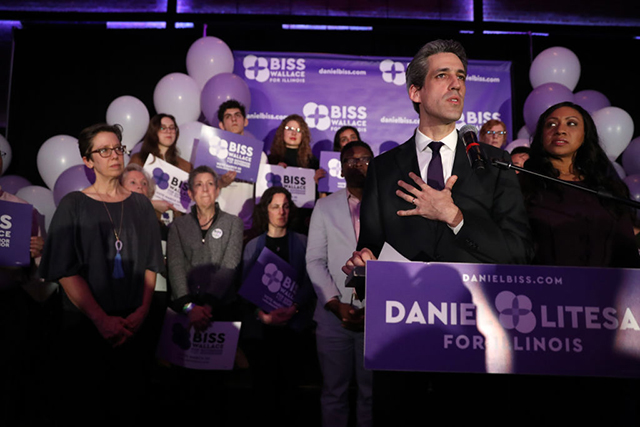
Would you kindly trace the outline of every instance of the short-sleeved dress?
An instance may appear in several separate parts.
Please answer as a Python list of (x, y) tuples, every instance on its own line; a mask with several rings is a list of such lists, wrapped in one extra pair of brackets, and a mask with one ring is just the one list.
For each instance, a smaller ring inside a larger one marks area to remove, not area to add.
[[(40, 273), (46, 280), (57, 281), (61, 278), (78, 275), (83, 277), (97, 303), (108, 314), (121, 314), (133, 311), (142, 304), (145, 270), (159, 272), (163, 270), (163, 261), (159, 231), (153, 207), (148, 199), (142, 195), (133, 193), (122, 202), (112, 203), (102, 203), (80, 192), (72, 192), (62, 199), (52, 220), (40, 267)], [(114, 227), (121, 230), (119, 234), (123, 246), (120, 252), (124, 274), (124, 278), (113, 278), (114, 262), (116, 254)]]

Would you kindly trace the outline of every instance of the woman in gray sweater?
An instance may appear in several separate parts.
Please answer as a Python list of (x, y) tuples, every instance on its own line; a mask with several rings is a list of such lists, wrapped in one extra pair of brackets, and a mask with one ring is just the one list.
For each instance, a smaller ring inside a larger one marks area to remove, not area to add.
[(190, 323), (198, 330), (205, 330), (213, 317), (220, 320), (228, 314), (229, 305), (235, 298), (235, 284), (242, 254), (243, 223), (239, 217), (221, 211), (216, 201), (220, 191), (217, 174), (207, 166), (198, 166), (189, 175), (189, 196), (195, 203), (189, 215), (185, 215), (176, 219), (170, 229), (167, 246), (168, 266), (174, 310), (189, 315)]

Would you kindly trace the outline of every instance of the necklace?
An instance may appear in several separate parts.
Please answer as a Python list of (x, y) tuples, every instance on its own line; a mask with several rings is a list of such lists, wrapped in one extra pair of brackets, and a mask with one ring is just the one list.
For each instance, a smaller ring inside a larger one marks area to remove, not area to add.
[(116, 255), (114, 259), (114, 268), (111, 276), (115, 279), (119, 279), (124, 278), (124, 272), (122, 266), (121, 254), (120, 253), (123, 247), (123, 244), (120, 238), (123, 222), (124, 208), (124, 204), (121, 200), (121, 212), (120, 225), (117, 231), (109, 210), (108, 209), (106, 204), (94, 186), (95, 192), (99, 199), (102, 203), (108, 215), (113, 231), (116, 240), (115, 243)]

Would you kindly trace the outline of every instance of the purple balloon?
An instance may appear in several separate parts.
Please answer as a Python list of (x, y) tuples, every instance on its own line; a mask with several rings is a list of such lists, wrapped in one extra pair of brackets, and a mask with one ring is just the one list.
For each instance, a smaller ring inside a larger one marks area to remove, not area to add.
[(630, 192), (630, 196), (633, 200), (640, 201), (640, 174), (636, 174), (634, 175), (629, 175), (623, 180), (627, 186)]
[(83, 190), (91, 185), (85, 172), (85, 165), (76, 165), (64, 171), (58, 178), (54, 186), (53, 193), (55, 205), (57, 207), (62, 198), (70, 192)]
[(90, 182), (91, 186), (94, 182), (95, 184), (96, 177), (95, 172), (93, 169), (89, 168), (85, 165), (84, 168), (85, 175), (87, 179)]
[(210, 125), (214, 126), (218, 124), (217, 116), (217, 112), (220, 105), (227, 100), (234, 99), (243, 104), (247, 112), (250, 110), (251, 97), (249, 88), (247, 84), (242, 78), (235, 74), (231, 73), (220, 73), (209, 79), (203, 88), (201, 94), (201, 106), (203, 114)]
[(558, 103), (567, 101), (574, 102), (574, 96), (570, 89), (565, 86), (558, 83), (546, 83), (535, 88), (528, 96), (524, 104), (523, 113), (526, 125), (530, 133), (533, 134), (540, 115), (550, 107)]
[(142, 143), (143, 142), (138, 142), (133, 148), (130, 153), (130, 155), (136, 154), (137, 153), (141, 151)]
[(627, 175), (631, 175), (640, 174), (640, 136), (631, 141), (627, 147), (623, 152), (622, 157), (622, 164)]
[(610, 106), (611, 104), (607, 97), (603, 94), (597, 91), (593, 90), (584, 90), (574, 94), (575, 103), (581, 106), (591, 114), (603, 108)]
[(22, 177), (15, 175), (7, 175), (0, 177), (0, 185), (2, 188), (2, 190), (14, 195), (21, 189), (25, 187), (32, 185), (28, 180)]

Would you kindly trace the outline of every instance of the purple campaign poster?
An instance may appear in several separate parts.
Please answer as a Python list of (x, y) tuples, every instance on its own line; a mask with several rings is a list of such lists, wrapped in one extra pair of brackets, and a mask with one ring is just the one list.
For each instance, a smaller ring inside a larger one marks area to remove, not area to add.
[(223, 174), (229, 171), (237, 172), (236, 179), (255, 183), (263, 147), (263, 142), (254, 138), (236, 134), (209, 126), (203, 126), (201, 137), (195, 141), (192, 157), (193, 166), (207, 165), (211, 167), (219, 174)]
[(29, 204), (17, 203), (5, 201), (0, 201), (0, 266), (10, 267), (27, 266), (30, 264), (30, 241), (33, 223), (33, 206)]
[(241, 325), (241, 322), (225, 322), (213, 321), (205, 331), (197, 331), (189, 325), (189, 319), (186, 315), (178, 314), (169, 308), (167, 308), (164, 322), (157, 348), (156, 356), (160, 359), (185, 368), (204, 370), (229, 370), (233, 369)]
[(294, 269), (286, 262), (267, 248), (264, 248), (258, 257), (256, 262), (238, 292), (238, 294), (268, 313), (275, 309), (282, 307), (290, 307), (293, 303), (299, 285), (295, 279), (297, 275)]
[(385, 370), (505, 373), (586, 376), (640, 377), (640, 271), (627, 269), (572, 268), (477, 264), (397, 262), (367, 262), (367, 309), (365, 331), (365, 365), (368, 369)]
[[(250, 89), (252, 103), (247, 115), (249, 122), (248, 131), (265, 142), (265, 152), (269, 151), (276, 128), (287, 115), (295, 113), (304, 117), (310, 129), (314, 154), (318, 157), (320, 152), (332, 150), (334, 133), (342, 126), (348, 125), (358, 128), (362, 140), (368, 143), (377, 155), (404, 142), (410, 138), (418, 124), (418, 117), (407, 94), (405, 72), (411, 58), (401, 57), (372, 57), (307, 53), (234, 51), (235, 74), (243, 77)], [(499, 119), (506, 123), (509, 135), (513, 135), (511, 105), (511, 63), (507, 61), (487, 61), (469, 60), (467, 86), (464, 112), (457, 126), (472, 124), (479, 127), (490, 119)]]
[(346, 188), (346, 180), (341, 176), (342, 168), (340, 160), (340, 153), (332, 151), (322, 151), (320, 154), (320, 167), (326, 171), (326, 176), (318, 181), (318, 192), (332, 193), (340, 190)]

